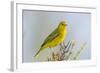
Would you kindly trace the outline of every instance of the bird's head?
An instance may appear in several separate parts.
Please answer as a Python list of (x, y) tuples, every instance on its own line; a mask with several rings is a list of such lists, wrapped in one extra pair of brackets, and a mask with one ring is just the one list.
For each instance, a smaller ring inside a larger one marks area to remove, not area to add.
[(66, 21), (61, 21), (58, 26), (58, 29), (61, 30), (66, 29), (67, 25)]

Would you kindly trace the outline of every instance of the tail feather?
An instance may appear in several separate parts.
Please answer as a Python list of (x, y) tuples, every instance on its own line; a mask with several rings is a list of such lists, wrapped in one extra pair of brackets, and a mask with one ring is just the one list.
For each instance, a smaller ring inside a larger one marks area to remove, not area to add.
[(35, 58), (43, 49), (43, 48), (38, 49), (40, 50), (35, 54)]
[(35, 57), (39, 54), (41, 50), (39, 50), (35, 55)]

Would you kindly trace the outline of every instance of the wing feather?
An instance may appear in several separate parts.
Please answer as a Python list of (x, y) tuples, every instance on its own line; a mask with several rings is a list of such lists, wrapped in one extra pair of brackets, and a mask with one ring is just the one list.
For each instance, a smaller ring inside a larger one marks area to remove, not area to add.
[(40, 46), (43, 47), (46, 43), (50, 42), (58, 36), (59, 36), (58, 29), (56, 28), (44, 41), (44, 43)]

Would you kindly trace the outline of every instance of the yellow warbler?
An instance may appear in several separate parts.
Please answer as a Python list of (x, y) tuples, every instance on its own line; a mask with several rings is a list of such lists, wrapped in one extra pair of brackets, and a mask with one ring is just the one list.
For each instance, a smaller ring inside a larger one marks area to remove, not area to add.
[(65, 21), (61, 21), (56, 29), (45, 39), (39, 50), (35, 55), (36, 56), (43, 50), (47, 48), (51, 48), (56, 46), (62, 43), (64, 40), (66, 36), (67, 30), (66, 32), (67, 27), (67, 23)]

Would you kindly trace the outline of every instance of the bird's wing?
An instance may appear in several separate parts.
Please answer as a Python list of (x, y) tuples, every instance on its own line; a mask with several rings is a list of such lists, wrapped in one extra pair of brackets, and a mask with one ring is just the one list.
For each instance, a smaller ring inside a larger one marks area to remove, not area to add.
[(44, 42), (41, 46), (41, 47), (45, 45), (47, 43), (51, 41), (57, 37), (58, 35), (59, 37), (59, 33), (57, 28), (44, 40)]

